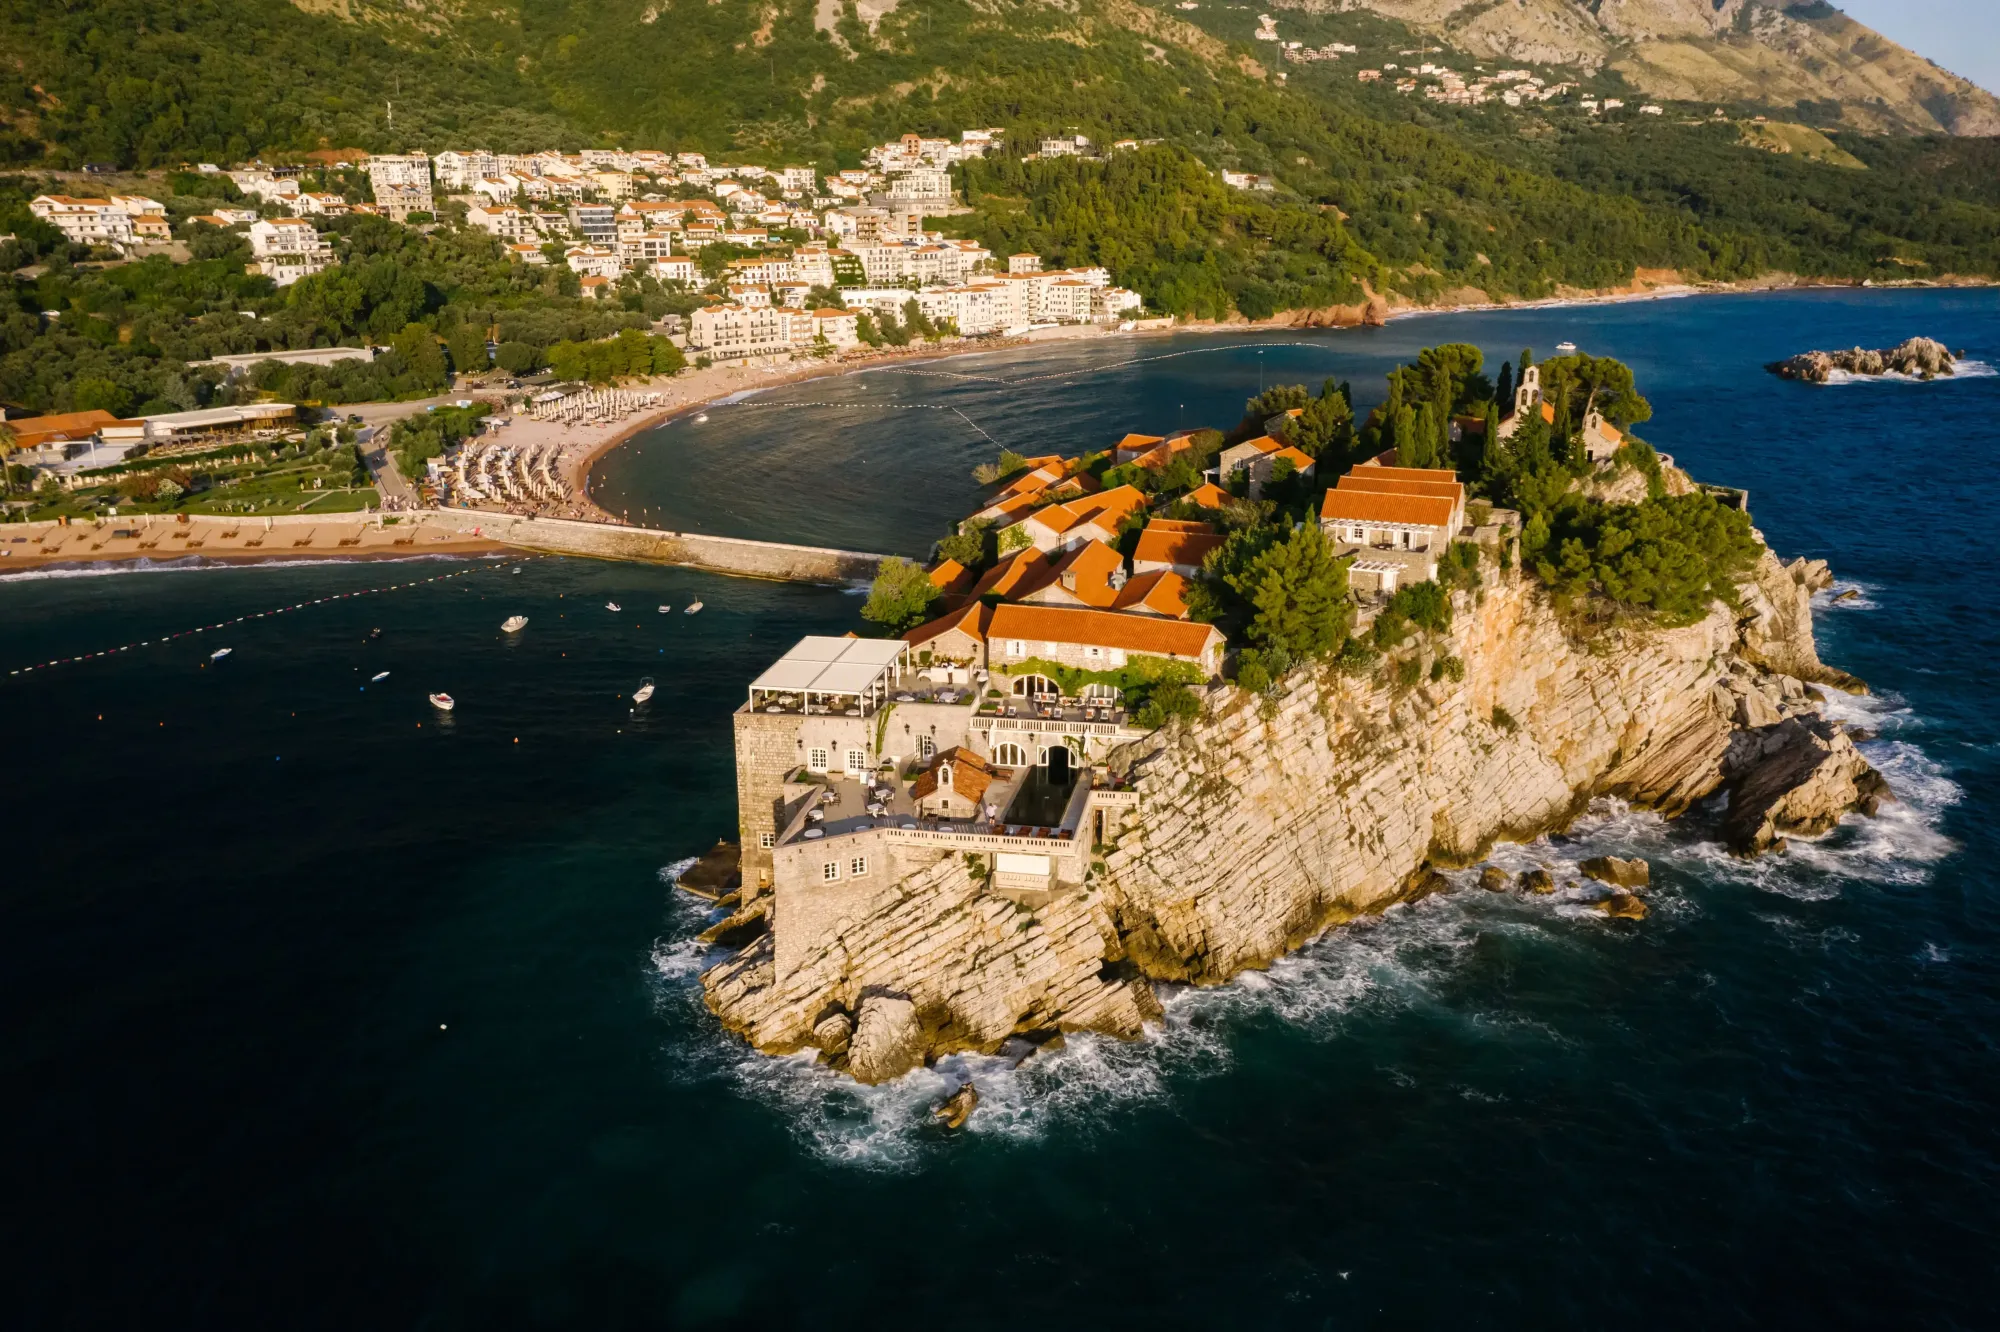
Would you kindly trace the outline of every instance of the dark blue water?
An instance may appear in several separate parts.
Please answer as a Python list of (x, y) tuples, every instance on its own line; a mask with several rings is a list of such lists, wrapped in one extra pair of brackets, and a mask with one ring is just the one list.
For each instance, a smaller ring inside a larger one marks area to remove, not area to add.
[[(331, 566), (75, 577), (0, 583), (0, 671), (312, 598), (473, 567), (476, 572), (0, 682), (8, 817), (0, 879), (9, 1323), (33, 1327), (1403, 1326), (1991, 1326), (2000, 1168), (1996, 744), (1984, 668), (2000, 655), (1994, 507), (2000, 379), (1815, 389), (1776, 382), (1757, 366), (1798, 349), (1934, 335), (2000, 365), (2000, 296), (1919, 293), (1748, 297), (1414, 320), (1262, 350), (1266, 382), (1350, 378), (1365, 401), (1385, 368), (1430, 341), (1475, 340), (1496, 360), (1566, 339), (1633, 362), (1659, 413), (1642, 433), (1705, 477), (1748, 486), (1760, 528), (1783, 553), (1824, 556), (1862, 596), (1821, 616), (1823, 651), (1881, 691), (1848, 711), (1882, 730), (1868, 748), (1906, 800), (1783, 860), (1739, 867), (1685, 828), (1606, 808), (1546, 856), (1634, 849), (1655, 859), (1655, 914), (1634, 929), (1555, 903), (1457, 893), (1330, 937), (1264, 975), (1177, 1000), (1151, 1042), (1084, 1041), (1009, 1078), (981, 1073), (987, 1104), (956, 1140), (924, 1122), (937, 1074), (866, 1093), (721, 1038), (697, 999), (699, 912), (660, 876), (733, 825), (726, 715), (746, 681), (797, 634), (851, 624), (851, 595), (585, 562)], [(1232, 419), (1258, 384), (1256, 347), (1195, 338), (1103, 344), (926, 366), (1024, 384), (880, 374), (783, 390), (773, 400), (928, 403), (963, 411), (737, 407), (655, 433), (609, 466), (601, 484), (688, 527), (914, 551), (962, 507), (989, 434), (1022, 451), (1077, 451), (1125, 430)], [(642, 715), (624, 697), (648, 674), (661, 690)], [(460, 699), (447, 724), (422, 699), (434, 688)], [(516, 641), (496, 629), (514, 611), (532, 619)], [(700, 595), (701, 616), (656, 615)]]

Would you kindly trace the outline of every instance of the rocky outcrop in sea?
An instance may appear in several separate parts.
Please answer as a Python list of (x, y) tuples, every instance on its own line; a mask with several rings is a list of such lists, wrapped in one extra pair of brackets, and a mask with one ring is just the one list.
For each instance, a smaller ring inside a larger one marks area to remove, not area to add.
[(1859, 376), (1876, 377), (1893, 374), (1925, 379), (1953, 375), (1957, 361), (1943, 343), (1930, 338), (1916, 337), (1888, 349), (1870, 350), (1857, 347), (1846, 351), (1811, 351), (1766, 365), (1767, 370), (1784, 378), (1820, 384), (1828, 383), (1836, 372)]

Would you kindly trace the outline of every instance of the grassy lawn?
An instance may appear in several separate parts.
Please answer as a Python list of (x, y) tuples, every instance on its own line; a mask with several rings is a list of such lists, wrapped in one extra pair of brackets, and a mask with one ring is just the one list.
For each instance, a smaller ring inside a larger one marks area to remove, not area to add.
[(317, 448), (294, 441), (283, 444), (233, 445), (198, 454), (144, 458), (83, 478), (99, 483), (41, 498), (27, 513), (29, 520), (106, 517), (114, 506), (119, 517), (180, 513), (258, 517), (300, 513), (356, 512), (370, 508), (377, 496), (351, 445)]

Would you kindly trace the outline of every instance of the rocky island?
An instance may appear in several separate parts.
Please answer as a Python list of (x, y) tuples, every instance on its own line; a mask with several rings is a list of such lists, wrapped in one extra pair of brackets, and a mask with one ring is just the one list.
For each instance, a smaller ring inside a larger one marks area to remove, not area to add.
[(1944, 344), (1930, 338), (1912, 337), (1892, 348), (1872, 350), (1857, 347), (1846, 351), (1810, 351), (1767, 365), (1766, 369), (1779, 377), (1818, 384), (1828, 383), (1836, 371), (1857, 376), (1876, 377), (1893, 374), (1926, 380), (1955, 373), (1956, 359)]
[[(707, 1003), (729, 1029), (771, 1054), (809, 1049), (862, 1082), (882, 1082), (952, 1051), (1025, 1057), (1074, 1030), (1140, 1037), (1166, 985), (1219, 985), (1367, 912), (1453, 886), (1444, 871), (1476, 865), (1495, 844), (1562, 830), (1602, 796), (1676, 816), (1726, 792), (1719, 835), (1740, 856), (1772, 853), (1890, 798), (1885, 783), (1821, 706), (1824, 690), (1866, 687), (1818, 659), (1810, 600), (1832, 580), (1821, 562), (1783, 563), (1755, 537), (1741, 493), (1706, 489), (1628, 432), (1650, 412), (1617, 362), (1572, 356), (1486, 380), (1475, 348), (1440, 348), (1391, 376), (1391, 400), (1357, 426), (1344, 388), (1264, 394), (1232, 435), (1129, 436), (1099, 456), (1008, 460), (988, 507), (942, 544), (939, 566), (909, 578), (922, 619), (893, 639), (807, 639), (756, 681), (736, 717), (742, 885), (712, 936), (734, 949), (702, 977)], [(1584, 867), (1584, 881), (1486, 871), (1479, 884), (1495, 891), (1564, 891), (1619, 919), (1643, 919), (1646, 865), (1613, 857)], [(898, 573), (885, 569), (869, 611), (885, 616)]]

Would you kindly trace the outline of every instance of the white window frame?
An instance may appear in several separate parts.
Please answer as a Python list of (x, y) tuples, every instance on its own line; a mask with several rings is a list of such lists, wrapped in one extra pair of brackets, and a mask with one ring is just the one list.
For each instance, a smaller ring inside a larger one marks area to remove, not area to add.
[(851, 877), (861, 877), (867, 874), (867, 859), (864, 855), (851, 858), (848, 867), (848, 872)]
[(1026, 646), (1023, 640), (1009, 640), (1007, 650), (1007, 656), (1018, 658), (1026, 656)]
[(828, 749), (817, 747), (807, 749), (807, 767), (810, 772), (824, 773), (828, 771), (829, 755)]
[(867, 771), (867, 757), (865, 749), (849, 748), (845, 754), (847, 771), (858, 774)]
[(823, 862), (822, 882), (838, 882), (841, 878), (841, 868), (838, 861)]
[(920, 735), (917, 740), (918, 756), (920, 760), (927, 761), (935, 757), (937, 750), (935, 739), (929, 735)]
[(772, 849), (775, 845), (775, 832), (767, 831), (759, 833), (759, 847), (765, 849)]

